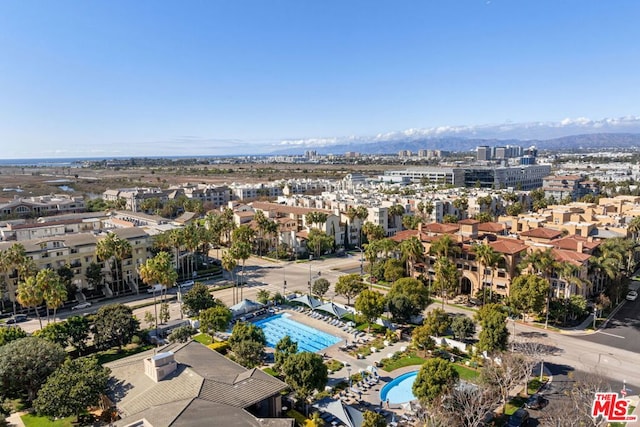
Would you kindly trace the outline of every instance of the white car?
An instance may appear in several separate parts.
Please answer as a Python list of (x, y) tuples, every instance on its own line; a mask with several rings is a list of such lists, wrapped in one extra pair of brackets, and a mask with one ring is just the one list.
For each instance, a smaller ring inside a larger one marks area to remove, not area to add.
[(71, 310), (79, 310), (91, 307), (92, 304), (89, 302), (82, 302), (72, 307)]
[(638, 292), (634, 290), (632, 290), (628, 292), (626, 296), (626, 299), (630, 301), (635, 301), (638, 297)]

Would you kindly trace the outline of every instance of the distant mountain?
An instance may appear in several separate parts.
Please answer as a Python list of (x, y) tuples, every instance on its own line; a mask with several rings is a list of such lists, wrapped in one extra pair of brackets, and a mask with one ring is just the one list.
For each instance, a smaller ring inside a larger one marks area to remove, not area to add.
[(305, 150), (314, 150), (320, 154), (343, 154), (347, 152), (357, 152), (363, 154), (394, 154), (402, 150), (409, 150), (415, 153), (419, 150), (441, 150), (457, 152), (471, 151), (482, 145), (493, 146), (516, 145), (525, 147), (534, 146), (540, 149), (559, 150), (568, 151), (584, 149), (625, 148), (640, 148), (640, 134), (599, 133), (567, 136), (545, 140), (494, 139), (485, 139), (457, 137), (414, 138), (367, 141), (355, 141), (348, 143), (338, 143), (334, 145), (295, 147), (275, 151), (270, 154), (291, 155), (303, 154)]
[(396, 153), (401, 150), (437, 149), (451, 151), (466, 151), (475, 149), (479, 144), (492, 146), (507, 145), (536, 146), (543, 149), (568, 149), (617, 147), (624, 148), (640, 146), (640, 117), (629, 116), (618, 118), (609, 118), (594, 120), (585, 118), (567, 119), (557, 122), (508, 123), (487, 125), (444, 126), (422, 129), (410, 129), (398, 132), (383, 133), (372, 136), (357, 136), (284, 140), (271, 145), (269, 150), (271, 154), (301, 154), (308, 149), (324, 154), (332, 153), (337, 154), (352, 151), (369, 154)]

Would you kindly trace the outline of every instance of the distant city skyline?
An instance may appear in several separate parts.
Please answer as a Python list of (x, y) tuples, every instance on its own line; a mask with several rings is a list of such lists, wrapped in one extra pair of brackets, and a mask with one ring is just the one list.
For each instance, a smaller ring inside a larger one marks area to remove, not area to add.
[(601, 132), (640, 132), (640, 75), (639, 28), (629, 17), (640, 16), (640, 3), (630, 0), (613, 2), (540, 0), (536, 1), (483, 0), (382, 2), (329, 0), (320, 2), (238, 0), (181, 3), (164, 1), (29, 2), (8, 0), (0, 4), (0, 158), (266, 154), (289, 146), (303, 149), (365, 141), (442, 136), (508, 139), (545, 139), (575, 134)]

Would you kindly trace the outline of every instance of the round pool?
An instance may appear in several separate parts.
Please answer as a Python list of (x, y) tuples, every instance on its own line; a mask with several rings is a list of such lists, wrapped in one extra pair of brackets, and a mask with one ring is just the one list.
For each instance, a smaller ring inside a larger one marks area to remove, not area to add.
[(390, 404), (396, 404), (405, 403), (416, 399), (412, 391), (412, 387), (417, 375), (418, 371), (413, 371), (401, 375), (390, 382), (383, 387), (380, 393), (380, 398), (384, 403), (388, 399)]

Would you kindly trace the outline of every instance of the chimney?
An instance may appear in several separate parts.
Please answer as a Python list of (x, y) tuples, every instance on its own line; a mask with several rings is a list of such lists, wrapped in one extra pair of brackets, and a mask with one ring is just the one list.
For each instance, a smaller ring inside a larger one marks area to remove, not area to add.
[(577, 252), (579, 253), (583, 253), (583, 241), (579, 240), (578, 242), (577, 240)]
[(422, 233), (422, 229), (423, 223), (421, 221), (418, 223), (418, 227), (417, 229), (419, 233)]

